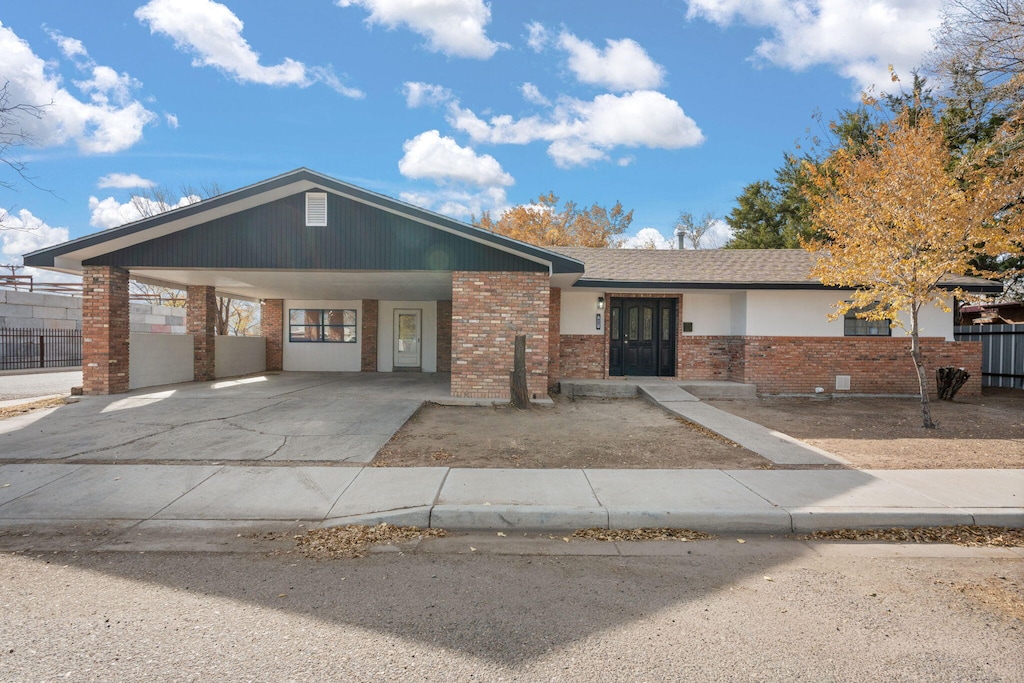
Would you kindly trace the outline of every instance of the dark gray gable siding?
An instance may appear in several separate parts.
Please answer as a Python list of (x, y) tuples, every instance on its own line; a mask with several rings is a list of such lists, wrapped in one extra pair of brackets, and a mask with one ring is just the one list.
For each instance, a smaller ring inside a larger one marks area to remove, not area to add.
[(328, 227), (305, 227), (305, 193), (298, 194), (88, 260), (83, 264), (127, 267), (379, 270), (442, 270), (547, 272), (547, 266), (362, 203), (328, 193)]

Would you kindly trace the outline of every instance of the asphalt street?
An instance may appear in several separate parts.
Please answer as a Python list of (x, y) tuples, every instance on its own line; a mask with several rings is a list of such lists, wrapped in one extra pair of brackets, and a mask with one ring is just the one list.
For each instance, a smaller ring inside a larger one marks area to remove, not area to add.
[(1021, 555), (946, 546), (918, 547), (807, 543), (778, 539), (721, 539), (713, 542), (631, 545), (636, 555), (607, 554), (607, 543), (513, 538), (479, 534), (423, 542), (414, 552), (381, 552), (360, 559), (312, 560), (296, 554), (289, 542), (246, 541), (224, 553), (50, 551), (42, 548), (0, 555), (0, 680), (41, 680), (470, 681), (1024, 681)]
[(82, 374), (81, 370), (65, 371), (43, 372), (32, 374), (0, 374), (0, 401), (35, 397), (59, 394), (69, 395), (72, 387), (82, 385)]

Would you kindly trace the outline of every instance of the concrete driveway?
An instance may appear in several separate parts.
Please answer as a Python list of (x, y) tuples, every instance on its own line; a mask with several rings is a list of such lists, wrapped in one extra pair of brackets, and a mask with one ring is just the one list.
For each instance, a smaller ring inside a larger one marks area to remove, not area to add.
[(323, 373), (293, 372), (264, 374), (215, 382), (190, 383), (138, 390), (115, 396), (89, 397), (52, 411), (40, 411), (0, 422), (0, 463), (48, 460), (82, 464), (270, 462), (311, 464), (363, 463), (368, 462), (425, 400), (447, 398), (450, 394), (449, 375), (409, 373)]

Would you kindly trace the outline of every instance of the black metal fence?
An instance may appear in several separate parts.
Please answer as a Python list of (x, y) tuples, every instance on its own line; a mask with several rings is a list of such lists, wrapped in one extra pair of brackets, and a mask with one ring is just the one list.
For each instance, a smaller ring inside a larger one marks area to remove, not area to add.
[(80, 330), (62, 330), (11, 328), (0, 328), (0, 370), (24, 369), (80, 366), (82, 362), (82, 334)]

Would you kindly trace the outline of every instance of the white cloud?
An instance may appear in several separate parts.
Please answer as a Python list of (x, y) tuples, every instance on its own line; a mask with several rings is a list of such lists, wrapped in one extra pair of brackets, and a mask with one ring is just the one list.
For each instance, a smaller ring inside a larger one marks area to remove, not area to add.
[(459, 219), (466, 220), (481, 216), (484, 210), (498, 216), (508, 208), (506, 191), (500, 187), (491, 187), (476, 191), (470, 191), (446, 188), (435, 191), (423, 192), (404, 192), (399, 196), (403, 201)]
[(416, 179), (430, 179), (440, 183), (452, 181), (480, 186), (506, 186), (514, 184), (514, 178), (503, 170), (499, 162), (493, 157), (487, 154), (479, 155), (471, 148), (459, 146), (453, 138), (441, 136), (437, 130), (429, 130), (404, 143), (403, 148), (405, 153), (398, 165), (403, 176)]
[(664, 250), (676, 248), (675, 242), (664, 236), (661, 232), (654, 228), (649, 227), (640, 229), (637, 233), (620, 242), (619, 247), (626, 249), (659, 249)]
[(56, 31), (48, 31), (48, 34), (58, 45), (65, 57), (72, 60), (83, 59), (88, 59), (88, 54), (84, 45), (80, 40), (68, 37)]
[(145, 197), (134, 197), (123, 204), (113, 197), (108, 197), (102, 200), (94, 196), (89, 197), (90, 225), (103, 229), (112, 228), (163, 212), (195, 203), (202, 199), (196, 195), (182, 197), (174, 204), (158, 201)]
[(540, 52), (544, 50), (550, 41), (550, 33), (540, 22), (534, 21), (526, 26), (528, 31), (527, 44), (534, 52)]
[(614, 91), (625, 91), (657, 88), (663, 83), (664, 68), (652, 60), (644, 49), (636, 42), (630, 39), (614, 40), (606, 40), (607, 45), (603, 52), (588, 41), (582, 40), (568, 32), (561, 32), (558, 41), (558, 46), (569, 54), (568, 65), (578, 80), (584, 83), (606, 87)]
[(166, 121), (168, 125), (171, 129), (177, 129), (179, 126), (179, 122), (178, 118), (175, 114), (169, 113), (165, 113), (164, 116)]
[(115, 188), (124, 189), (147, 188), (155, 186), (155, 182), (151, 180), (143, 178), (136, 174), (113, 173), (102, 176), (98, 181), (97, 188)]
[(470, 110), (459, 107), (457, 102), (450, 104), (449, 119), (452, 126), (468, 134), (474, 141), (495, 144), (525, 144), (539, 140), (550, 141), (548, 153), (560, 167), (568, 167), (606, 159), (608, 151), (618, 146), (675, 149), (698, 145), (703, 142), (703, 135), (696, 123), (686, 115), (678, 103), (659, 92), (642, 90), (621, 95), (602, 94), (589, 101), (566, 98), (560, 101), (546, 118), (535, 116), (517, 119), (507, 115), (494, 116), (485, 121)]
[(701, 240), (701, 244), (703, 248), (721, 248), (732, 239), (734, 233), (732, 229), (726, 221), (722, 219), (717, 219), (712, 223), (711, 227)]
[(390, 29), (403, 25), (426, 38), (428, 50), (452, 56), (485, 59), (494, 55), (499, 48), (508, 46), (492, 41), (487, 37), (485, 29), (491, 18), (490, 7), (482, 0), (336, 0), (338, 7), (360, 6), (370, 13), (366, 23), (383, 25)]
[(525, 100), (531, 103), (543, 106), (550, 106), (551, 104), (550, 100), (542, 94), (537, 86), (529, 82), (525, 82), (520, 88), (522, 94)]
[(865, 0), (861, 2), (839, 2), (832, 0), (689, 0), (688, 19), (702, 18), (725, 27), (737, 20), (771, 29), (772, 36), (761, 41), (754, 51), (755, 59), (798, 71), (819, 64), (831, 65), (840, 75), (856, 82), (858, 89), (865, 90), (873, 86), (884, 92), (889, 84), (888, 65), (893, 64), (897, 72), (905, 76), (918, 65), (933, 46), (932, 33), (941, 23), (941, 3), (934, 0)]
[(89, 57), (80, 41), (53, 34), (65, 53), (74, 56), (78, 67), (89, 71), (91, 78), (75, 82), (89, 101), (80, 100), (63, 87), (61, 76), (31, 50), (28, 44), (0, 22), (0, 73), (6, 79), (11, 102), (44, 106), (43, 115), (38, 118), (15, 113), (16, 124), (34, 143), (43, 146), (57, 146), (73, 141), (83, 153), (112, 153), (130, 148), (142, 138), (144, 127), (155, 119), (156, 115), (130, 96), (139, 83), (128, 75), (94, 63)]
[(21, 209), (17, 215), (5, 214), (3, 222), (4, 229), (0, 231), (0, 251), (4, 263), (21, 263), (24, 254), (49, 246), (69, 240), (69, 229), (61, 227), (52, 227), (26, 209)]
[(403, 86), (403, 90), (405, 94), (408, 108), (415, 108), (430, 105), (434, 106), (443, 104), (453, 99), (453, 95), (450, 90), (439, 85), (431, 84), (420, 82), (406, 82)]
[(162, 33), (173, 39), (177, 48), (194, 54), (193, 66), (212, 66), (221, 70), (243, 83), (249, 82), (275, 86), (292, 86), (306, 87), (318, 82), (323, 82), (343, 95), (359, 99), (365, 95), (357, 89), (344, 86), (329, 67), (309, 67), (297, 60), (286, 58), (278, 65), (265, 66), (259, 63), (259, 55), (242, 36), (243, 22), (225, 5), (209, 0), (152, 0), (135, 11), (135, 18), (148, 25), (152, 33)]

